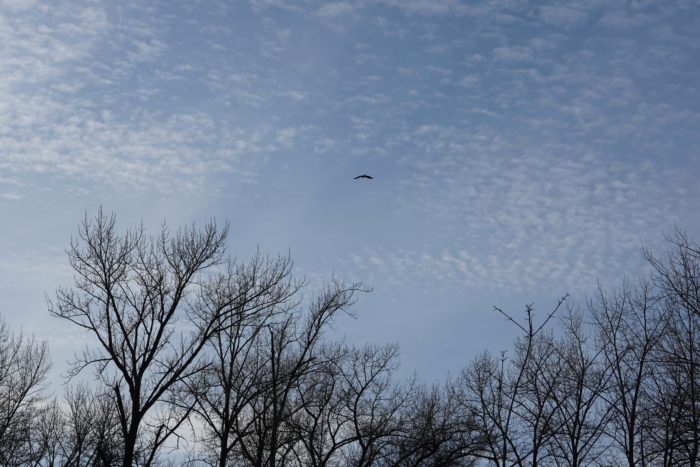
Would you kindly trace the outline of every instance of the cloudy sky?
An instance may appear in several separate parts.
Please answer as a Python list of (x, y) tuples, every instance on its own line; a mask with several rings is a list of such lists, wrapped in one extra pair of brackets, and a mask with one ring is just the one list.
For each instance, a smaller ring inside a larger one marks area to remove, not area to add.
[[(332, 276), (363, 281), (375, 289), (357, 304), (358, 320), (339, 320), (336, 330), (353, 342), (398, 341), (404, 369), (430, 381), (457, 370), (482, 349), (506, 349), (514, 332), (490, 307), (495, 304), (516, 313), (531, 301), (543, 315), (564, 292), (580, 298), (600, 281), (611, 285), (642, 270), (641, 243), (662, 250), (663, 236), (677, 225), (699, 236), (700, 114), (700, 2), (696, 0), (363, 0), (351, 1), (283, 0), (197, 1), (0, 0), (0, 312), (12, 326), (50, 340), (57, 369), (84, 337), (48, 316), (45, 297), (72, 279), (64, 251), (84, 213), (93, 214), (100, 205), (116, 213), (123, 227), (143, 221), (148, 228), (217, 219), (231, 221), (230, 253), (245, 259), (255, 250), (293, 255), (298, 273), (313, 283)], [(375, 176), (373, 181), (353, 181), (361, 172)]]

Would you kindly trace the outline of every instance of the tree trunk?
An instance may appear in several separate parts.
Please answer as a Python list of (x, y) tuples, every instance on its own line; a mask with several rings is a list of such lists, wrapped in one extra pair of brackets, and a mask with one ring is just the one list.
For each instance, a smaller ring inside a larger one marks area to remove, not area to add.
[(124, 444), (124, 456), (122, 466), (125, 467), (133, 467), (135, 450), (137, 439), (139, 423), (132, 415), (132, 419), (130, 424), (129, 431), (125, 437)]

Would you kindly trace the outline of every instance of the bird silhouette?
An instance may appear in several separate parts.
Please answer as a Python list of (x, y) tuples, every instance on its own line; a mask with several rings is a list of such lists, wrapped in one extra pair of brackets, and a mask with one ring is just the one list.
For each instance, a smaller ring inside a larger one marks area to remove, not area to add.
[(361, 175), (354, 177), (354, 180), (361, 179), (373, 179), (373, 177), (366, 174), (362, 174), (364, 175)]

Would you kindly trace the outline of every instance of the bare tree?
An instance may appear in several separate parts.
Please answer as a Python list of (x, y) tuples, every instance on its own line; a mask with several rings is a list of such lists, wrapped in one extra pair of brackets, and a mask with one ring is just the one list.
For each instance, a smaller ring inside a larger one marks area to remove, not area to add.
[(619, 448), (628, 466), (647, 465), (650, 459), (648, 440), (644, 427), (648, 420), (643, 416), (647, 398), (647, 391), (653, 369), (653, 355), (664, 330), (665, 324), (662, 311), (648, 281), (641, 281), (638, 287), (634, 288), (627, 283), (617, 292), (611, 295), (600, 289), (596, 297), (590, 300), (588, 308), (597, 331), (598, 344), (606, 365), (611, 373), (610, 382), (604, 394), (607, 410), (610, 416), (608, 435)]
[(300, 312), (301, 300), (295, 296), (299, 287), (286, 288), (277, 304), (280, 308), (273, 313), (275, 319), (259, 321), (252, 329), (252, 334), (242, 340), (223, 332), (213, 338), (214, 345), (225, 351), (216, 352), (217, 365), (221, 365), (222, 371), (217, 370), (216, 378), (222, 378), (232, 383), (220, 391), (207, 395), (206, 404), (199, 404), (198, 412), (207, 422), (218, 443), (218, 463), (241, 461), (258, 466), (284, 465), (294, 457), (294, 448), (298, 440), (289, 422), (304, 405), (299, 390), (304, 379), (319, 371), (324, 364), (322, 352), (324, 332), (338, 313), (344, 311), (349, 312), (356, 292), (364, 289), (358, 284), (347, 286), (334, 281), (311, 301), (307, 312)]
[(664, 261), (653, 255), (651, 251), (645, 249), (645, 256), (654, 269), (653, 281), (658, 288), (666, 323), (665, 331), (659, 340), (654, 365), (652, 401), (649, 405), (650, 432), (664, 465), (675, 465), (679, 463), (692, 466), (698, 465), (700, 452), (700, 248), (688, 235), (677, 229), (675, 233), (667, 238), (671, 247)]
[(33, 465), (39, 465), (51, 467), (62, 465), (66, 465), (63, 454), (64, 448), (64, 432), (65, 418), (63, 412), (57, 399), (55, 398), (47, 405), (40, 409), (34, 417), (32, 424), (33, 457), (34, 461)]
[(564, 334), (551, 349), (558, 354), (563, 365), (563, 370), (559, 376), (560, 382), (556, 385), (554, 393), (558, 407), (555, 425), (557, 429), (554, 438), (555, 445), (554, 454), (557, 464), (572, 467), (589, 465), (597, 460), (607, 447), (604, 436), (608, 419), (603, 397), (610, 381), (611, 374), (601, 355), (602, 350), (592, 346), (584, 330), (582, 312), (571, 307), (563, 319)]
[(42, 392), (44, 382), (50, 367), (48, 348), (45, 342), (38, 342), (34, 337), (26, 338), (21, 334), (16, 335), (9, 329), (4, 320), (0, 319), (0, 464), (10, 466), (31, 464), (36, 461), (37, 454), (32, 443), (32, 425), (42, 409), (41, 404), (44, 399)]
[(63, 425), (61, 430), (62, 460), (61, 465), (84, 466), (110, 466), (117, 465), (119, 458), (119, 447), (123, 442), (119, 428), (119, 419), (116, 408), (108, 394), (100, 393), (101, 388), (94, 390), (89, 389), (85, 384), (81, 383), (67, 389), (65, 397), (65, 406), (64, 413), (61, 418)]
[(97, 420), (92, 394), (86, 386), (82, 384), (66, 390), (66, 412), (64, 430), (64, 460), (65, 464), (80, 466), (88, 464), (92, 459), (92, 445), (93, 423)]
[(698, 461), (699, 404), (698, 397), (699, 378), (698, 369), (699, 352), (698, 317), (689, 313), (683, 314), (680, 310), (670, 309), (667, 327), (655, 353), (653, 371), (650, 377), (650, 386), (644, 406), (645, 429), (644, 433), (647, 439), (647, 456), (652, 455), (657, 462), (665, 466), (680, 465), (697, 465)]
[(93, 466), (106, 467), (121, 465), (123, 460), (123, 448), (124, 444), (118, 408), (109, 392), (93, 392), (91, 396), (92, 401), (90, 405), (93, 416), (92, 425), (92, 434), (91, 436), (93, 448)]
[(452, 391), (459, 397), (461, 405), (467, 408), (467, 413), (477, 422), (479, 437), (484, 450), (477, 454), (481, 459), (491, 462), (497, 466), (508, 465), (512, 457), (511, 452), (520, 450), (511, 424), (512, 412), (507, 404), (506, 370), (505, 365), (506, 360), (503, 355), (500, 361), (488, 352), (484, 352), (461, 371), (458, 379), (453, 384)]
[(653, 283), (662, 290), (666, 298), (675, 302), (691, 313), (700, 316), (700, 246), (682, 230), (676, 229), (674, 234), (665, 238), (671, 247), (665, 260), (656, 257), (650, 249), (644, 249), (644, 255), (654, 270)]
[(229, 314), (221, 316), (217, 328), (208, 345), (211, 355), (210, 365), (203, 371), (183, 381), (178, 399), (174, 402), (182, 407), (191, 407), (197, 422), (205, 426), (198, 437), (207, 447), (206, 451), (215, 454), (207, 463), (224, 467), (230, 463), (231, 454), (237, 444), (241, 442), (240, 433), (235, 429), (243, 412), (262, 389), (255, 385), (262, 377), (263, 365), (259, 365), (256, 343), (271, 319), (285, 312), (297, 302), (295, 296), (302, 285), (290, 278), (292, 263), (289, 258), (265, 259), (258, 253), (249, 264), (234, 267), (231, 276), (231, 293), (238, 297)]
[(394, 345), (378, 346), (372, 344), (357, 349), (338, 344), (325, 346), (320, 353), (321, 364), (300, 381), (297, 400), (300, 407), (290, 419), (288, 423), (298, 440), (294, 448), (295, 457), (300, 465), (326, 466), (349, 465), (375, 465), (384, 456), (391, 436), (397, 433), (401, 420), (398, 410), (406, 392), (393, 382), (393, 375), (396, 368), (398, 348)]
[(345, 463), (359, 467), (376, 465), (387, 455), (392, 437), (399, 433), (403, 423), (400, 409), (412, 389), (413, 383), (403, 388), (394, 382), (392, 377), (398, 365), (398, 345), (373, 346), (369, 345), (351, 349), (338, 374), (343, 390), (343, 400), (345, 416), (349, 418), (350, 436), (355, 437), (355, 442), (349, 445)]
[(410, 398), (401, 407), (401, 431), (391, 438), (391, 450), (383, 464), (389, 466), (421, 467), (436, 466), (468, 466), (475, 465), (477, 456), (483, 449), (479, 437), (479, 426), (474, 419), (470, 407), (463, 406), (449, 384), (444, 387), (434, 386), (430, 388), (416, 386), (409, 394)]
[(294, 437), (298, 440), (294, 447), (294, 454), (297, 462), (314, 467), (338, 465), (342, 450), (357, 439), (351, 428), (351, 419), (344, 409), (346, 390), (340, 378), (340, 370), (349, 353), (349, 349), (341, 344), (331, 344), (322, 346), (319, 353), (321, 360), (316, 369), (299, 382), (298, 399), (300, 407), (288, 421), (289, 428), (295, 433)]
[(120, 465), (118, 452), (123, 449), (116, 410), (112, 403), (101, 394), (93, 392), (83, 384), (68, 388), (63, 404), (56, 398), (38, 409), (31, 422), (32, 462), (25, 465), (47, 466), (108, 467)]
[[(518, 374), (524, 368), (520, 392), (516, 394), (514, 408), (520, 432), (526, 447), (522, 452), (522, 456), (529, 458), (528, 464), (534, 467), (544, 462), (554, 454), (554, 438), (560, 427), (559, 412), (561, 401), (556, 395), (561, 385), (565, 368), (565, 364), (559, 353), (554, 350), (555, 343), (550, 333), (540, 333), (526, 339), (521, 339), (516, 342), (515, 357), (512, 363)], [(520, 459), (517, 464), (523, 465), (524, 461)]]
[(692, 466), (698, 465), (700, 453), (700, 317), (683, 306), (670, 305), (671, 318), (659, 346), (659, 359), (656, 370), (659, 377), (655, 381), (664, 381), (663, 386), (659, 387), (658, 394), (670, 411), (666, 416), (672, 420), (673, 434), (670, 445), (676, 453), (670, 459), (680, 460), (685, 464)]
[[(230, 278), (225, 271), (219, 274), (210, 271), (222, 263), (227, 229), (220, 231), (212, 221), (200, 231), (193, 227), (181, 229), (172, 235), (164, 224), (158, 236), (148, 237), (142, 227), (128, 230), (123, 235), (116, 232), (115, 215), (107, 216), (101, 210), (93, 220), (85, 218), (68, 252), (69, 261), (75, 273), (75, 282), (72, 288), (60, 288), (49, 307), (51, 313), (76, 325), (93, 336), (97, 344), (87, 348), (73, 363), (70, 375), (75, 375), (87, 367), (93, 367), (98, 380), (107, 387), (116, 407), (123, 443), (122, 465), (133, 466), (139, 443), (147, 449), (141, 461), (148, 465), (152, 463), (156, 452), (185, 419), (187, 412), (168, 412), (161, 418), (154, 409), (180, 380), (201, 370), (204, 366), (200, 354), (219, 321), (220, 315), (229, 311), (236, 299), (227, 288)], [(153, 429), (147, 435), (147, 424)]]
[[(503, 352), (499, 361), (487, 352), (472, 362), (461, 374), (458, 383), (461, 387), (463, 403), (470, 407), (474, 418), (480, 424), (481, 438), (485, 450), (479, 456), (499, 466), (522, 465), (529, 461), (532, 466), (537, 465), (543, 456), (550, 454), (547, 448), (556, 430), (553, 426), (557, 403), (554, 393), (561, 367), (558, 362), (552, 360), (556, 354), (551, 350), (551, 337), (541, 335), (545, 327), (561, 307), (567, 297), (565, 295), (539, 326), (535, 325), (532, 304), (525, 308), (526, 321), (522, 324), (496, 306), (496, 311), (504, 316), (524, 333), (515, 343), (515, 357), (510, 362)], [(554, 374), (544, 369), (554, 364)]]

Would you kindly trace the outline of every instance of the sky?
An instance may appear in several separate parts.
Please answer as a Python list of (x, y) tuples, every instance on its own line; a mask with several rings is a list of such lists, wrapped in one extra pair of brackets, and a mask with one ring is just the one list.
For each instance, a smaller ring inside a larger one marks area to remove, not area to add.
[[(50, 342), (56, 374), (65, 371), (65, 359), (88, 342), (87, 336), (48, 315), (46, 302), (60, 285), (71, 285), (72, 275), (64, 252), (85, 213), (93, 216), (99, 207), (116, 214), (122, 228), (144, 223), (147, 228), (230, 220), (229, 252), (244, 261), (258, 248), (272, 255), (290, 253), (298, 275), (307, 278), (312, 289), (331, 277), (361, 281), (374, 290), (359, 297), (356, 319), (338, 318), (334, 332), (353, 344), (395, 342), (401, 346), (402, 372), (430, 382), (458, 371), (481, 351), (508, 349), (516, 329), (491, 309), (494, 304), (516, 315), (530, 302), (541, 319), (566, 292), (579, 303), (598, 286), (612, 287), (645, 271), (641, 245), (663, 252), (665, 235), (677, 226), (699, 236), (700, 114), (700, 0), (359, 0), (355, 1), (271, 0), (186, 1), (0, 0), (0, 313), (11, 326)], [(374, 180), (352, 180), (365, 172)]]

